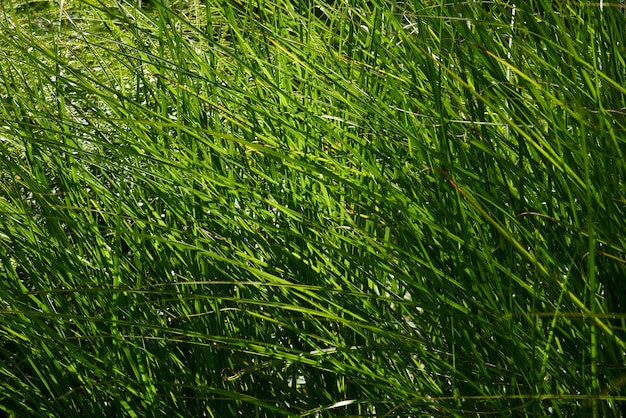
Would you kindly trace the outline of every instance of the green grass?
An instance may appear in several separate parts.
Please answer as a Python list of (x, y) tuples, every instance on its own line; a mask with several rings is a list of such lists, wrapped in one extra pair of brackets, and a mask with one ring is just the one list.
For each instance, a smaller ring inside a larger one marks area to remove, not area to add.
[(517, 7), (507, 2), (335, 1), (174, 2), (24, 1), (3, 2), (0, 16), (0, 411), (10, 416), (410, 417), (423, 416), (621, 416), (626, 380), (626, 209), (626, 86), (624, 3), (531, 1)]

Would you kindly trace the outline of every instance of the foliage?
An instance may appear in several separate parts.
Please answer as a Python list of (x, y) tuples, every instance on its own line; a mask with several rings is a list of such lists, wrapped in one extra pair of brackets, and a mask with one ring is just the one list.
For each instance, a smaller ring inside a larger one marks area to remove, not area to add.
[(3, 2), (0, 17), (0, 317), (0, 411), (17, 416), (210, 416), (214, 417), (451, 416), (494, 414), (577, 416), (617, 416), (625, 394), (625, 187), (626, 77), (623, 50), (626, 39), (623, 4), (529, 1), (518, 7), (508, 2), (345, 1), (276, 0), (195, 2), (60, 1)]

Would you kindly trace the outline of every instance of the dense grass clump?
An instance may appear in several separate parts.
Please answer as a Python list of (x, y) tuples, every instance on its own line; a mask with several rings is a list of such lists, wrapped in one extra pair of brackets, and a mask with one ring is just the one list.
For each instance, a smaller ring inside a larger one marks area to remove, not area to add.
[(626, 68), (624, 57), (626, 19), (623, 2), (497, 2), (228, 0), (206, 2), (67, 0), (59, 2), (11, 0), (0, 11), (0, 411), (11, 416), (329, 417), (334, 416), (392, 417), (505, 415), (526, 416), (618, 416), (626, 394), (626, 221)]

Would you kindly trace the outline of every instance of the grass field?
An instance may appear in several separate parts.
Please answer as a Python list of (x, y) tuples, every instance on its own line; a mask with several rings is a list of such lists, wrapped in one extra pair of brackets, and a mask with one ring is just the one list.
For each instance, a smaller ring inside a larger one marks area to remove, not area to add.
[(310, 0), (201, 1), (9, 0), (0, 5), (0, 409), (5, 416), (62, 417), (333, 417), (509, 416), (620, 417), (626, 400), (626, 163), (626, 11), (624, 2), (548, 1), (509, 2), (353, 0), (318, 2)]

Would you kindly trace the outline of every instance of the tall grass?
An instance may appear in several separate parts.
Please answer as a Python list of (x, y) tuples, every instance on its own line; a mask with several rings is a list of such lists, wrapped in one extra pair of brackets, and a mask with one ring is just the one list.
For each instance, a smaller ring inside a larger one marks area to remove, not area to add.
[(0, 46), (0, 410), (14, 416), (413, 417), (498, 415), (619, 416), (625, 393), (626, 233), (625, 188), (626, 78), (624, 56), (626, 18), (623, 3), (529, 1), (517, 6), (508, 2), (306, 1), (125, 2), (79, 0), (23, 3), (16, 0), (1, 3)]

